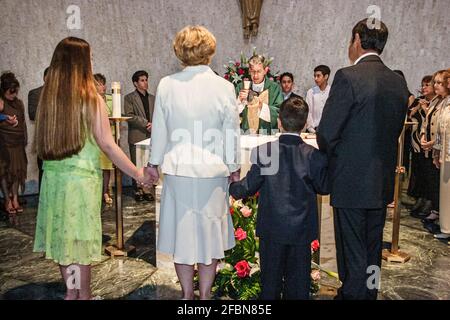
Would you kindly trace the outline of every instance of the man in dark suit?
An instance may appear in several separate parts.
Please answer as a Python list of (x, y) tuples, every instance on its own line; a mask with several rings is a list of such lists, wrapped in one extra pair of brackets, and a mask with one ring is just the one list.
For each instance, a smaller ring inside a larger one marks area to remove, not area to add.
[(289, 72), (284, 72), (280, 77), (280, 83), (282, 91), (283, 99), (283, 100), (287, 100), (291, 97), (301, 97), (293, 92), (294, 84), (294, 78), (293, 74)]
[[(35, 121), (36, 117), (37, 110), (41, 94), (43, 87), (43, 85), (39, 87), (31, 90), (28, 94), (28, 114), (31, 121)], [(43, 167), (43, 162), (38, 156), (37, 161), (37, 162), (39, 173), (39, 188), (40, 188), (43, 172), (42, 165)], [(49, 67), (48, 66), (44, 71), (44, 75), (43, 79), (45, 84), (46, 77), (49, 69)]]
[(302, 98), (294, 97), (283, 102), (280, 109), (278, 125), (282, 133), (279, 140), (259, 147), (253, 150), (251, 159), (253, 164), (246, 177), (241, 182), (235, 182), (230, 185), (230, 194), (236, 199), (244, 198), (253, 195), (259, 190), (260, 194), (256, 227), (256, 233), (260, 240), (260, 259), (262, 290), (260, 298), (264, 300), (280, 299), (282, 291), (284, 299), (309, 299), (311, 276), (311, 242), (317, 238), (318, 222), (317, 193), (324, 194), (328, 193), (327, 186), (327, 162), (326, 155), (306, 143), (301, 139), (300, 134), (306, 123), (308, 112), (308, 106)]
[[(155, 99), (154, 95), (148, 94), (148, 73), (142, 70), (134, 73), (132, 77), (132, 80), (136, 90), (124, 97), (124, 104), (125, 116), (132, 118), (128, 121), (128, 140), (130, 152), (130, 156), (133, 163), (136, 164), (136, 143), (151, 137), (152, 121)], [(154, 201), (154, 196), (150, 193), (138, 186), (133, 179), (133, 187), (135, 191), (135, 197), (136, 201), (141, 201), (145, 200), (150, 201)]]
[(328, 154), (331, 198), (331, 204), (334, 208), (334, 217), (337, 261), (340, 280), (344, 283), (335, 299), (377, 299), (381, 263), (382, 239), (387, 205), (393, 201), (394, 182), (396, 166), (398, 139), (404, 124), (409, 93), (404, 79), (385, 66), (380, 57), (388, 38), (388, 30), (384, 22), (365, 19), (357, 23), (352, 32), (349, 56), (353, 66), (342, 69), (337, 72), (323, 114), (317, 133), (317, 139), (320, 149)]

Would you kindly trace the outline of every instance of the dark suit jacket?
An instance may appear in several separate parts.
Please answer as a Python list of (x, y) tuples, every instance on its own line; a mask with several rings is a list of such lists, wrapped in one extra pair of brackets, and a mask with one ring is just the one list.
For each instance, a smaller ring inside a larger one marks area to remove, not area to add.
[[(317, 193), (322, 194), (328, 193), (327, 176), (327, 162), (326, 155), (303, 141), (300, 137), (289, 135), (281, 135), (278, 141), (273, 142), (253, 150), (252, 155), (252, 166), (246, 177), (242, 181), (230, 184), (230, 194), (236, 199), (244, 198), (253, 195), (259, 190), (260, 194), (256, 230), (257, 235), (279, 243), (291, 245), (308, 245), (317, 238), (318, 223)], [(256, 155), (269, 153), (272, 159), (278, 157), (279, 167), (275, 174), (266, 175), (261, 171), (267, 168), (266, 162)]]
[(28, 114), (31, 121), (35, 121), (38, 105), (43, 86), (42, 86), (29, 91), (28, 96)]
[(337, 208), (348, 208), (377, 209), (382, 208), (393, 201), (393, 196), (398, 140), (404, 124), (407, 109), (409, 93), (404, 79), (385, 66), (379, 56), (369, 56), (364, 58), (356, 65), (339, 70), (336, 74), (317, 132), (317, 139), (320, 149), (328, 154), (329, 162), (329, 173), (331, 192), (331, 205)]
[[(151, 133), (147, 131), (146, 126), (149, 121), (146, 117), (144, 106), (138, 92), (135, 89), (135, 91), (125, 96), (124, 101), (124, 106), (125, 116), (132, 118), (128, 122), (128, 140), (129, 144), (134, 144), (140, 141), (147, 139), (151, 137)], [(148, 98), (150, 110), (149, 109), (150, 119), (150, 123), (153, 116), (155, 99), (155, 96), (149, 94)]]

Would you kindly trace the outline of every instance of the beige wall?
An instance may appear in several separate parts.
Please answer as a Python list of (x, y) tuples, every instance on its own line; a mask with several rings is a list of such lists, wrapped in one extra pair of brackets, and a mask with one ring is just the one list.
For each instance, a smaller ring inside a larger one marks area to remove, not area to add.
[[(383, 59), (388, 66), (401, 69), (405, 72), (411, 91), (415, 93), (422, 76), (448, 66), (449, 36), (448, 0), (322, 0), (264, 0), (259, 37), (246, 42), (242, 37), (239, 0), (69, 0), (0, 0), (3, 15), (0, 27), (0, 71), (13, 70), (22, 84), (21, 98), (27, 103), (27, 92), (41, 84), (43, 69), (49, 64), (54, 47), (63, 38), (70, 35), (86, 38), (93, 46), (95, 71), (104, 73), (109, 81), (121, 81), (125, 92), (132, 90), (131, 75), (136, 69), (147, 69), (150, 73), (150, 91), (154, 93), (160, 78), (179, 69), (179, 65), (172, 52), (171, 43), (175, 33), (187, 24), (203, 24), (215, 34), (218, 41), (217, 54), (211, 66), (220, 73), (230, 57), (237, 58), (241, 50), (250, 55), (253, 46), (275, 58), (272, 70), (291, 71), (296, 76), (297, 92), (304, 95), (307, 88), (313, 85), (312, 70), (316, 64), (328, 64), (334, 73), (337, 69), (347, 65), (347, 46), (352, 26), (359, 20), (367, 16), (366, 9), (371, 3), (380, 6), (382, 17), (390, 29), (390, 37)], [(66, 9), (71, 4), (79, 5), (81, 12), (82, 30), (68, 30), (66, 23), (68, 16)], [(26, 193), (35, 193), (37, 173), (34, 154), (29, 153), (29, 180)], [(29, 135), (33, 135), (33, 126), (30, 125)]]

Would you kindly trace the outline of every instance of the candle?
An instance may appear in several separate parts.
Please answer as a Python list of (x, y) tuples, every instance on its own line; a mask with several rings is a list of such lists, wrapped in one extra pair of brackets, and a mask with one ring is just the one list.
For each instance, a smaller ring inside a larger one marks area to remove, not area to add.
[(120, 82), (112, 82), (112, 86), (113, 110), (113, 117), (115, 118), (119, 118), (122, 116), (121, 103), (120, 84)]

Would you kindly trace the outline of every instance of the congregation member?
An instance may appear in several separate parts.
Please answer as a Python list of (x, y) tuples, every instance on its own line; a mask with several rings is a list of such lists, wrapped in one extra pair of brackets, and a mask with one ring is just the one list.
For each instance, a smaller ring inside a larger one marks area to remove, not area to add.
[[(103, 174), (103, 202), (108, 206), (112, 206), (113, 200), (111, 197), (109, 185), (110, 185), (111, 173), (114, 169), (113, 165), (110, 159), (106, 156), (104, 152), (100, 152), (100, 161), (101, 167)], [(106, 94), (106, 77), (102, 74), (98, 73), (93, 75), (96, 82), (97, 93), (101, 96), (105, 103), (107, 113), (110, 118), (113, 112), (112, 101), (112, 97), (110, 94)], [(114, 129), (111, 125), (111, 132), (114, 138)]]
[(420, 143), (425, 157), (423, 165), (424, 193), (424, 198), (430, 200), (430, 206), (425, 206), (416, 214), (413, 216), (420, 218), (434, 219), (439, 215), (440, 209), (440, 172), (433, 162), (433, 148), (436, 143), (439, 125), (439, 120), (442, 110), (446, 107), (446, 103), (448, 94), (448, 90), (443, 84), (443, 75), (445, 71), (439, 71), (434, 74), (432, 79), (435, 93), (436, 95), (426, 108), (427, 109), (425, 118), (422, 124), (420, 134)]
[[(28, 94), (28, 114), (31, 121), (35, 121), (36, 117), (36, 113), (37, 111), (40, 98), (43, 87), (43, 85), (39, 87), (31, 90), (30, 90)], [(43, 161), (37, 157), (37, 163), (39, 174), (39, 178), (38, 182), (39, 182), (38, 188), (40, 188), (41, 183), (42, 179), (43, 171), (42, 169)], [(49, 68), (47, 67), (44, 71), (43, 79), (44, 83), (45, 83)]]
[[(161, 202), (159, 231), (157, 247), (159, 251), (172, 255), (176, 272), (182, 288), (183, 299), (194, 300), (194, 266), (198, 265), (200, 300), (210, 299), (212, 287), (216, 274), (218, 260), (223, 259), (226, 251), (235, 246), (233, 223), (229, 213), (228, 182), (239, 179), (239, 141), (240, 135), (238, 111), (234, 88), (231, 83), (215, 74), (209, 66), (216, 51), (216, 38), (203, 26), (187, 26), (177, 33), (173, 43), (174, 52), (184, 67), (182, 71), (163, 78), (157, 88), (150, 157), (146, 170), (154, 181), (159, 180), (158, 166), (164, 175)], [(205, 144), (202, 138), (214, 131), (215, 147)], [(179, 138), (182, 133), (184, 139)]]
[[(266, 59), (260, 55), (254, 55), (249, 60), (249, 72), (251, 76), (251, 82), (249, 88), (244, 88), (244, 82), (239, 83), (236, 88), (236, 92), (238, 103), (239, 113), (242, 117), (241, 124), (241, 129), (245, 132), (265, 134), (272, 134), (278, 131), (277, 123), (279, 107), (283, 100), (282, 92), (279, 85), (275, 82), (269, 79), (267, 75), (269, 69), (266, 65)], [(267, 95), (268, 93), (268, 98), (262, 98)]]
[[(408, 116), (409, 120), (414, 122), (411, 132), (411, 144), (412, 148), (411, 165), (411, 169), (408, 189), (407, 194), (416, 199), (415, 204), (411, 207), (410, 214), (415, 217), (426, 217), (427, 222), (432, 222), (438, 218), (437, 213), (438, 212), (432, 211), (431, 199), (426, 199), (427, 193), (426, 177), (424, 177), (427, 159), (424, 150), (421, 148), (420, 137), (421, 128), (427, 114), (429, 105), (432, 100), (436, 96), (432, 82), (432, 75), (423, 76), (421, 83), (420, 95), (414, 102), (410, 108)], [(431, 212), (429, 218), (425, 215), (430, 212)]]
[(309, 113), (307, 122), (306, 131), (310, 133), (316, 133), (316, 130), (319, 125), (322, 115), (324, 107), (329, 95), (331, 86), (328, 83), (331, 72), (330, 68), (325, 65), (318, 65), (314, 70), (314, 79), (316, 86), (308, 90), (306, 97), (306, 101), (309, 107)]
[(449, 85), (450, 70), (443, 70), (438, 72), (437, 72), (434, 78), (435, 88), (435, 92), (439, 95), (444, 98), (442, 105), (442, 110), (438, 120), (438, 128), (436, 142), (434, 146), (434, 153), (433, 157), (435, 166), (440, 169), (440, 195), (439, 216), (440, 232), (433, 236), (437, 239), (450, 240), (450, 197), (448, 196), (450, 193), (450, 183), (448, 178), (450, 174), (450, 99), (450, 83)]
[[(146, 139), (151, 138), (152, 128), (152, 119), (154, 110), (155, 96), (148, 92), (149, 86), (148, 82), (149, 78), (148, 72), (143, 70), (135, 72), (132, 77), (132, 82), (135, 88), (135, 90), (124, 97), (124, 106), (125, 116), (132, 118), (128, 120), (128, 139), (130, 155), (132, 162), (136, 165), (136, 143)], [(153, 190), (151, 191), (138, 185), (134, 179), (132, 183), (135, 194), (135, 200), (139, 202), (144, 201), (153, 201), (154, 199)]]
[[(300, 132), (305, 128), (308, 112), (308, 107), (305, 101), (299, 97), (292, 97), (283, 102), (280, 109), (278, 123), (281, 133), (279, 140), (262, 147), (254, 149), (251, 156), (252, 166), (246, 177), (241, 181), (230, 184), (230, 194), (235, 199), (247, 198), (260, 191), (256, 229), (256, 233), (260, 241), (260, 259), (262, 292), (260, 296), (261, 300), (277, 300), (281, 298), (288, 300), (309, 300), (311, 281), (311, 242), (317, 238), (318, 222), (317, 194), (328, 194), (327, 169), (327, 155), (304, 142), (300, 136)], [(279, 169), (273, 174), (265, 174), (263, 170), (270, 164), (260, 162), (260, 156), (267, 157), (264, 150), (280, 150), (275, 156), (279, 158)]]
[[(320, 149), (328, 154), (331, 204), (334, 209), (334, 219), (337, 261), (339, 278), (342, 282), (336, 299), (354, 299), (373, 300), (377, 298), (380, 276), (383, 233), (386, 215), (387, 205), (393, 201), (398, 141), (404, 125), (407, 110), (409, 93), (405, 81), (386, 66), (380, 57), (388, 38), (388, 29), (382, 21), (377, 20), (378, 28), (373, 28), (368, 25), (368, 19), (364, 19), (356, 24), (352, 31), (349, 49), (349, 56), (352, 66), (341, 69), (336, 73), (317, 133), (317, 141)], [(369, 276), (374, 276), (375, 285), (367, 286)], [(369, 267), (376, 267), (378, 271), (370, 271)], [(380, 88), (390, 88), (389, 92)]]
[(61, 41), (55, 49), (37, 113), (36, 124), (36, 143), (38, 155), (44, 162), (44, 172), (39, 201), (34, 247), (34, 252), (45, 252), (45, 258), (58, 263), (66, 288), (65, 300), (92, 300), (91, 287), (91, 265), (102, 261), (101, 194), (102, 190), (102, 173), (100, 169), (100, 149), (124, 172), (141, 183), (146, 183), (151, 180), (145, 177), (143, 169), (138, 170), (116, 144), (111, 134), (109, 121), (104, 100), (98, 96), (92, 71), (91, 46), (84, 40), (72, 36)]
[(293, 90), (295, 84), (294, 83), (294, 78), (293, 74), (289, 72), (284, 72), (280, 77), (280, 82), (284, 101), (290, 98), (291, 97), (300, 97), (300, 96), (294, 93)]
[(9, 216), (11, 221), (17, 222), (16, 215), (25, 211), (19, 202), (19, 189), (23, 193), (25, 189), (25, 183), (27, 176), (27, 161), (26, 148), (28, 140), (25, 116), (25, 109), (22, 100), (18, 98), (20, 88), (20, 84), (15, 75), (11, 72), (6, 72), (0, 76), (0, 96), (3, 102), (1, 106), (0, 112), (7, 116), (11, 117), (17, 121), (17, 125), (11, 125), (6, 121), (0, 123), (0, 141), (2, 157), (7, 160), (5, 169), (0, 177), (0, 183), (5, 202), (5, 211)]

